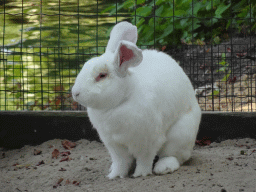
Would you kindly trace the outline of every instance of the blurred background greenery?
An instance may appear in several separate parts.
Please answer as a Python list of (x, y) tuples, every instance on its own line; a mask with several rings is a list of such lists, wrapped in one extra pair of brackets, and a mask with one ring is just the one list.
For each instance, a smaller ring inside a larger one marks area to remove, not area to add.
[(180, 47), (184, 45), (193, 45), (218, 44), (235, 33), (247, 35), (255, 34), (256, 24), (255, 20), (256, 14), (256, 4), (249, 0), (171, 0), (96, 0), (46, 0), (42, 1), (8, 0), (0, 0), (0, 96), (0, 110), (76, 110), (79, 106), (71, 99), (70, 90), (79, 71), (86, 60), (93, 56), (102, 54), (105, 49), (110, 31), (115, 23), (123, 20), (127, 20), (137, 25), (139, 34), (138, 45), (143, 46), (159, 47), (163, 50), (173, 47)]
[[(72, 104), (72, 100), (68, 101), (70, 97), (69, 90), (73, 83), (77, 74), (85, 61), (90, 57), (104, 53), (104, 47), (107, 42), (107, 38), (106, 34), (108, 30), (117, 20), (115, 16), (111, 17), (106, 17), (107, 14), (100, 14), (100, 12), (108, 7), (113, 2), (109, 1), (85, 0), (63, 0), (61, 1), (55, 0), (33, 1), (11, 0), (0, 0), (0, 46), (1, 50), (0, 77), (0, 110), (39, 110), (46, 109), (50, 110), (61, 109), (77, 109), (76, 103)], [(119, 17), (119, 21), (125, 17)]]

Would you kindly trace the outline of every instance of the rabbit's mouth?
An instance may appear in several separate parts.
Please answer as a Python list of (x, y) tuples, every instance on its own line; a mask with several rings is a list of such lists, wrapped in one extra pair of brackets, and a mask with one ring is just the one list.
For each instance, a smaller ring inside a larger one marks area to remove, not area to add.
[(77, 100), (80, 94), (80, 90), (74, 88), (74, 87), (73, 85), (72, 92), (72, 96), (74, 100), (78, 102)]
[(72, 95), (74, 100), (77, 101), (78, 96), (79, 98), (80, 93), (73, 93)]

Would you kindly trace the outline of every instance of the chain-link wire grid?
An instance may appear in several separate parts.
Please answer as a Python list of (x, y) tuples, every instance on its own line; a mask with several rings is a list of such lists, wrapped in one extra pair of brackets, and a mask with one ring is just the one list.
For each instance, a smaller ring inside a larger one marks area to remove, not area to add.
[[(213, 0), (209, 1), (199, 0), (176, 1), (158, 0), (138, 0), (120, 1), (94, 0), (90, 1), (76, 0), (63, 1), (57, 0), (43, 1), (7, 0), (1, 0), (0, 5), (0, 110), (84, 110), (84, 108), (73, 101), (70, 91), (77, 75), (84, 63), (90, 58), (104, 53), (110, 31), (114, 24), (123, 20), (127, 20), (138, 26), (139, 32), (139, 47), (143, 49), (148, 48), (154, 48), (167, 53), (177, 60), (192, 81), (198, 101), (202, 109), (206, 111), (255, 111), (255, 59), (256, 55), (255, 48), (256, 43), (255, 32), (255, 16), (256, 9), (253, 1), (245, 1)], [(202, 33), (211, 36), (209, 40), (197, 36)], [(237, 9), (242, 13), (236, 15)], [(223, 32), (216, 36), (218, 30)], [(189, 11), (189, 16), (185, 14)]]

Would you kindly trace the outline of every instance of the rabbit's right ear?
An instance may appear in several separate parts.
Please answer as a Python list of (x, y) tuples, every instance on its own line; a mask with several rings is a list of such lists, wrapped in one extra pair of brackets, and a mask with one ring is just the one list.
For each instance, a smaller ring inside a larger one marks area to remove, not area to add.
[(126, 41), (122, 40), (124, 41), (121, 41), (114, 54), (115, 60), (114, 58), (114, 63), (117, 73), (120, 77), (122, 77), (126, 76), (127, 72), (129, 67), (135, 67), (139, 65), (142, 61), (143, 59), (142, 50), (140, 49), (134, 44), (130, 42)]
[(137, 40), (137, 35), (138, 37), (137, 31), (137, 27), (128, 22), (124, 21), (125, 22), (121, 22), (115, 25), (111, 32), (110, 37), (110, 38), (107, 45), (106, 52), (109, 51), (113, 53), (115, 52), (116, 48), (120, 42), (120, 41), (125, 40), (133, 43), (136, 44)]

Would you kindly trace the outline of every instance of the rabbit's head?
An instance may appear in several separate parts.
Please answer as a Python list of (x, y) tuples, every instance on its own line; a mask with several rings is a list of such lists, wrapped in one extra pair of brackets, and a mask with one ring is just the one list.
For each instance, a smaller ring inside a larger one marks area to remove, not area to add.
[[(97, 109), (107, 109), (116, 107), (124, 101), (128, 99), (134, 84), (132, 80), (132, 75), (129, 71), (129, 67), (134, 67), (140, 64), (143, 58), (141, 50), (135, 45), (133, 41), (128, 41), (127, 35), (118, 34), (120, 35), (117, 37), (125, 37), (124, 39), (120, 38), (118, 42), (114, 43), (115, 39), (114, 40), (111, 31), (110, 41), (113, 41), (108, 44), (106, 52), (102, 55), (91, 59), (85, 63), (81, 71), (78, 75), (72, 90), (73, 97), (76, 101), (85, 106)], [(127, 31), (121, 30), (121, 33), (125, 33)], [(117, 25), (111, 30), (114, 31)], [(137, 29), (136, 31), (136, 38), (137, 36)], [(112, 50), (116, 47), (115, 51)], [(133, 28), (134, 26), (130, 24)], [(130, 35), (131, 37), (135, 35)]]

